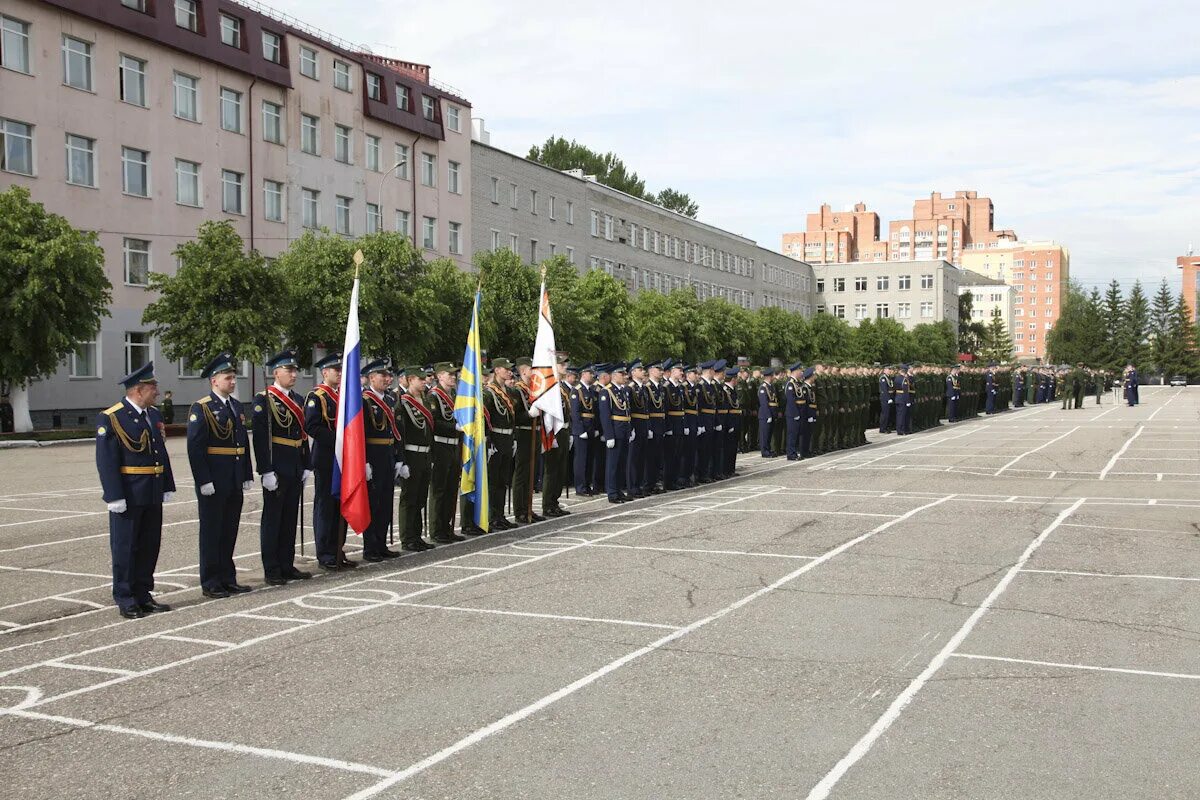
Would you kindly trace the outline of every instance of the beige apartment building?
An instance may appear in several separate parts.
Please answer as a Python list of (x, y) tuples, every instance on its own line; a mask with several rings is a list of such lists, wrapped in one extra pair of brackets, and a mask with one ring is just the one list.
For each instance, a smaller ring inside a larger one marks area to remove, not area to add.
[(1070, 254), (1067, 248), (1053, 241), (1014, 241), (982, 246), (980, 242), (962, 254), (962, 266), (966, 270), (1003, 281), (1013, 288), (1013, 315), (1010, 327), (1014, 343), (1014, 353), (1020, 359), (1028, 361), (1039, 360), (1045, 356), (1046, 336), (1059, 317), (1062, 301), (1070, 279)]
[(845, 264), (814, 264), (816, 313), (827, 313), (856, 325), (867, 319), (894, 319), (910, 330), (919, 324), (948, 321), (957, 333), (959, 286), (974, 278), (944, 260), (899, 262), (856, 262)]
[[(383, 229), (407, 231), (430, 257), (446, 256), (466, 266), (471, 256), (471, 105), (457, 93), (431, 80), (427, 66), (374, 55), (267, 8), (220, 0), (6, 0), (0, 10), (0, 191), (13, 183), (28, 187), (34, 198), (78, 227), (98, 232), (113, 290), (112, 314), (95, 340), (82, 343), (54, 377), (31, 386), (28, 397), (36, 424), (88, 425), (95, 410), (111, 403), (116, 379), (153, 357), (163, 389), (173, 389), (178, 403), (205, 391), (193, 368), (164, 361), (156, 341), (142, 322), (148, 272), (175, 270), (173, 251), (207, 220), (230, 220), (251, 247), (273, 257), (310, 229), (324, 227), (348, 237)], [(243, 369), (247, 392), (252, 365)]]

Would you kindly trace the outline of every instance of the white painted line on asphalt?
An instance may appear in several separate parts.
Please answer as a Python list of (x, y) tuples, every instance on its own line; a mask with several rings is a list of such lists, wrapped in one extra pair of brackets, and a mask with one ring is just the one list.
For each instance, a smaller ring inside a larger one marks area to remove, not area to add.
[(443, 583), (423, 581), (418, 581), (395, 578), (378, 577), (372, 580), (384, 582), (418, 585), (433, 587), (437, 587), (451, 585), (447, 583)]
[(645, 655), (656, 651), (772, 592), (860, 543), (924, 510), (941, 504), (952, 497), (948, 496), (914, 509), (834, 548), (770, 584), (709, 615), (647, 645), (610, 662), (604, 666), (548, 695), (473, 732), (447, 747), (363, 790), (347, 797), (346, 800), (365, 800), (449, 758), (483, 740), (506, 729)]
[(1079, 430), (1079, 425), (1055, 438), (1045, 442), (1039, 446), (1024, 452), (1014, 458), (996, 471), (994, 475), (999, 476), (1005, 471), (1020, 461), (1027, 456), (1037, 452), (1047, 447)]
[(389, 605), (436, 610), (534, 618), (570, 621), (601, 623), (671, 630), (679, 630), (680, 626), (619, 619), (597, 618), (578, 616), (490, 609), (405, 602), (396, 602)]
[(138, 674), (136, 671), (82, 664), (78, 664), (61, 661), (48, 661), (45, 666), (81, 671), (94, 672), (124, 676), (134, 676)]
[(602, 543), (585, 543), (584, 547), (621, 549), (676, 553), (688, 553), (726, 555), (751, 556), (800, 560), (814, 560), (818, 557), (813, 556), (795, 555), (719, 549), (676, 548), (670, 547), (639, 546)]
[(962, 653), (954, 653), (951, 657), (975, 660), (992, 661), (1080, 670), (1118, 673), (1135, 675), (1193, 680), (1200, 680), (1200, 674), (1166, 672), (1066, 663), (1014, 658)]
[(783, 509), (755, 507), (747, 511), (754, 514), (763, 513), (798, 514), (805, 515), (807, 514), (847, 516), (857, 516), (877, 518), (893, 518), (901, 515), (895, 514), (833, 510), (798, 509)]
[(1084, 503), (1085, 499), (1079, 499), (1069, 507), (1060, 512), (1052, 523), (1035, 538), (980, 605), (920, 674), (913, 680), (871, 727), (807, 795), (807, 800), (824, 800), (849, 769), (861, 759), (896, 720), (920, 690), (942, 667), (970, 633), (975, 625), (1001, 595), (1047, 537)]
[(47, 714), (19, 709), (0, 709), (0, 715), (5, 715), (66, 725), (78, 728), (122, 734), (158, 741), (243, 755), (248, 755), (285, 761), (295, 764), (322, 767), (377, 776), (388, 776), (393, 774), (386, 770), (371, 766), (347, 761), (273, 749), (249, 746), (235, 743), (199, 739), (96, 722), (76, 718)]
[(1117, 452), (1113, 456), (1099, 474), (1099, 480), (1104, 480), (1115, 465), (1118, 459), (1127, 451), (1129, 447), (1141, 434), (1145, 430), (1143, 426), (1139, 426), (1132, 435)]
[(231, 616), (292, 624), (311, 624), (315, 620), (293, 617), (261, 614), (249, 612), (237, 612)]
[(1088, 422), (1093, 422), (1100, 419), (1118, 408), (1117, 406), (1113, 406), (1107, 410), (1102, 412), (1096, 416), (1088, 420)]
[(222, 648), (231, 648), (236, 646), (236, 643), (227, 641), (183, 636), (168, 634), (161, 634), (154, 637), (159, 639), (189, 643)]
[[(55, 595), (44, 599), (55, 600), (79, 604), (86, 605), (96, 609), (110, 608), (112, 606), (108, 606), (92, 601), (78, 598), (68, 597), (64, 595)], [(40, 601), (31, 601), (35, 603)]]
[(1105, 573), (1097, 572), (1039, 569), (1022, 569), (1023, 573), (1045, 574), (1075, 576), (1109, 578), (1132, 578), (1167, 581), (1188, 582), (1200, 582), (1200, 577), (1187, 577), (1147, 574), (1125, 573)]
[(77, 572), (44, 568), (20, 567), (5, 565), (0, 565), (0, 571), (31, 572), (76, 577), (88, 577), (100, 579), (110, 577), (106, 575), (95, 573), (91, 573)]

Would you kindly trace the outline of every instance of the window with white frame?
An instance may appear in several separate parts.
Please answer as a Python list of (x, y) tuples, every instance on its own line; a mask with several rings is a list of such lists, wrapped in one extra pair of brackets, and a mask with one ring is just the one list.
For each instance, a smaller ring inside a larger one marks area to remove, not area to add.
[(396, 143), (394, 149), (395, 163), (402, 165), (395, 170), (396, 176), (402, 180), (408, 180), (410, 167), (409, 146), (404, 144)]
[(921, 289), (934, 289), (934, 275), (930, 274), (923, 274), (921, 277)]
[(124, 283), (128, 285), (137, 286), (147, 286), (150, 269), (150, 249), (151, 243), (147, 240), (125, 237), (123, 243)]
[(835, 304), (831, 306), (831, 312), (833, 317), (844, 319), (846, 315), (846, 307), (842, 304)]
[(262, 47), (263, 57), (267, 60), (277, 64), (281, 63), (281, 48), (282, 40), (280, 35), (265, 30), (262, 35)]
[(315, 116), (305, 114), (301, 114), (301, 150), (305, 153), (316, 155), (319, 149), (319, 118)]
[(373, 73), (367, 73), (366, 79), (367, 85), (367, 94), (370, 99), (380, 102), (384, 101), (382, 85), (383, 81), (382, 77)]
[(336, 196), (335, 203), (335, 229), (337, 233), (348, 236), (352, 234), (351, 214), (352, 202), (351, 198), (340, 196)]
[(365, 140), (366, 168), (372, 171), (378, 172), (382, 170), (381, 161), (381, 141), (380, 137), (370, 135), (366, 135)]
[(222, 43), (228, 46), (241, 49), (242, 45), (242, 20), (227, 14), (221, 12), (220, 17), (220, 34)]
[(447, 188), (450, 193), (457, 194), (462, 194), (460, 182), (460, 172), (461, 166), (459, 162), (453, 161), (448, 161), (448, 181)]
[(453, 105), (447, 104), (446, 111), (446, 123), (449, 130), (456, 132), (461, 132), (461, 109)]
[(530, 189), (530, 211), (532, 215), (537, 215), (537, 194), (538, 194), (536, 189)]
[(301, 75), (315, 80), (319, 79), (319, 68), (318, 55), (317, 51), (302, 44), (299, 48), (299, 67)]
[(77, 343), (75, 348), (70, 357), (70, 378), (100, 378), (98, 354), (99, 350), (98, 337), (90, 341)]
[(534, 239), (530, 239), (530, 256), (529, 263), (534, 264), (538, 263), (538, 240)]
[(932, 318), (933, 314), (933, 303), (930, 301), (925, 301), (920, 303), (920, 316), (923, 318)]
[(175, 0), (174, 6), (175, 12), (175, 22), (177, 26), (193, 32), (198, 32), (198, 21), (197, 4), (196, 0)]
[(263, 186), (264, 196), (264, 218), (269, 221), (278, 222), (284, 222), (285, 201), (284, 196), (285, 189), (283, 183), (265, 178)]
[(119, 61), (120, 95), (122, 101), (136, 106), (147, 107), (146, 78), (146, 61), (122, 54)]
[(496, 252), (500, 249), (501, 233), (499, 230), (493, 229), (490, 231), (491, 235), (491, 251)]
[(422, 112), (423, 116), (426, 120), (433, 121), (435, 120), (435, 101), (427, 95), (422, 95)]
[(134, 148), (122, 147), (122, 189), (125, 194), (140, 197), (149, 197), (149, 152)]
[(30, 24), (5, 15), (0, 15), (0, 67), (23, 73), (30, 74)]
[(898, 290), (911, 290), (911, 275), (898, 275)]
[(567, 223), (573, 225), (574, 221), (574, 207), (572, 201), (567, 201)]
[(125, 365), (125, 371), (127, 375), (146, 365), (152, 359), (152, 344), (151, 335), (146, 332), (126, 332), (124, 345)]
[(512, 253), (516, 254), (518, 251), (519, 242), (517, 234), (511, 233), (509, 239), (509, 248)]
[(424, 216), (422, 226), (422, 248), (429, 250), (436, 250), (437, 245), (436, 241), (437, 221), (435, 217)]
[(421, 152), (421, 184), (428, 187), (435, 187), (437, 168), (435, 155), (427, 152)]
[(302, 188), (301, 192), (302, 208), (302, 223), (303, 227), (313, 229), (319, 227), (319, 193), (316, 189)]
[(263, 137), (264, 141), (283, 145), (283, 109), (281, 105), (263, 99), (262, 104), (262, 117)]
[(599, 236), (600, 230), (600, 213), (595, 210), (591, 210), (591, 236)]
[(403, 111), (410, 111), (412, 107), (411, 98), (411, 90), (407, 87), (396, 83), (395, 88), (397, 108)]
[(349, 63), (336, 59), (333, 61), (334, 75), (334, 85), (336, 89), (348, 92), (352, 92), (351, 77), (351, 66)]
[(376, 203), (366, 203), (366, 232), (369, 234), (379, 232), (382, 228), (382, 215), (379, 207)]
[(92, 61), (92, 43), (64, 35), (62, 41), (63, 68), (64, 72), (63, 83), (74, 88), (90, 92), (93, 88)]
[(889, 287), (889, 276), (879, 275), (881, 276), (877, 276), (877, 290), (887, 290)]
[(244, 174), (229, 170), (222, 170), (222, 210), (227, 213), (243, 215)]
[(67, 182), (74, 185), (89, 187), (95, 187), (95, 140), (90, 138), (68, 133), (66, 139)]
[(903, 302), (897, 304), (897, 318), (911, 318), (912, 313), (911, 308), (911, 303)]
[(34, 163), (33, 152), (33, 126), (22, 122), (6, 119), (0, 119), (0, 165), (0, 170), (32, 176)]
[(863, 292), (867, 291), (868, 279), (866, 276), (855, 277), (855, 292)]
[(889, 317), (889, 304), (885, 303), (876, 303), (876, 317), (881, 319)]
[(174, 114), (178, 118), (194, 122), (198, 121), (199, 97), (199, 79), (176, 71), (173, 76), (174, 96)]
[(462, 247), (461, 234), (462, 227), (461, 223), (455, 222), (448, 222), (448, 251), (452, 254), (457, 254), (461, 255), (463, 251)]
[(575, 264), (575, 248), (568, 246), (566, 249), (567, 258), (569, 262), (573, 265)]
[(200, 164), (182, 159), (176, 159), (175, 163), (176, 181), (176, 200), (178, 204), (196, 207), (200, 207), (201, 203), (200, 182)]
[(613, 216), (605, 214), (604, 219), (604, 238), (610, 241), (613, 239)]
[(412, 239), (411, 218), (410, 211), (400, 210), (396, 210), (394, 214), (394, 219), (397, 232)]
[(490, 198), (492, 203), (497, 204), (499, 203), (499, 179), (496, 177), (491, 177), (491, 187)]
[(242, 93), (222, 87), (220, 91), (221, 119), (221, 126), (224, 130), (242, 134)]
[(855, 304), (854, 309), (854, 318), (857, 320), (862, 320), (866, 319), (868, 314), (867, 309), (867, 304)]
[(335, 160), (347, 164), (352, 163), (352, 136), (351, 129), (347, 126), (339, 125), (335, 124)]

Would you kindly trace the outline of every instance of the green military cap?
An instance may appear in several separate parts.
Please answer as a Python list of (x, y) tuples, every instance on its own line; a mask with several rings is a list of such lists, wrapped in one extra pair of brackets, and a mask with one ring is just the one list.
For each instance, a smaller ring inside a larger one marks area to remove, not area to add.
[(424, 376), (424, 370), (423, 366), (417, 365), (411, 365), (405, 367), (403, 371), (404, 376), (408, 377), (417, 376)]
[(501, 357), (496, 357), (491, 360), (490, 367), (492, 369), (501, 368), (512, 369), (513, 365), (507, 358)]
[(433, 368), (435, 373), (448, 372), (453, 372), (457, 370), (455, 366), (452, 362), (444, 361), (435, 363)]
[(570, 360), (569, 356), (563, 355), (559, 355), (557, 358), (557, 364), (569, 364)]
[(532, 367), (532, 359), (528, 357), (519, 357), (514, 362), (515, 366), (519, 367), (523, 366)]

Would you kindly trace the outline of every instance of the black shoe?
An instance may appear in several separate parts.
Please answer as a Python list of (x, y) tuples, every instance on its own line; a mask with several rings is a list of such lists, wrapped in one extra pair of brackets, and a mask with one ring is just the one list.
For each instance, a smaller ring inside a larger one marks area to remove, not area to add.
[(402, 544), (402, 550), (406, 552), (420, 553), (434, 548), (434, 546), (423, 541), (419, 541), (417, 542)]
[(208, 588), (202, 588), (202, 595), (209, 598), (218, 599), (227, 598), (231, 595), (227, 590), (223, 588), (210, 589)]
[(488, 532), (474, 526), (464, 527), (461, 530), (462, 535), (466, 537), (475, 537), (484, 535)]
[(278, 586), (287, 585), (288, 579), (280, 575), (272, 575), (270, 576), (265, 576), (264, 581), (267, 585), (274, 586)]
[(148, 602), (139, 604), (138, 608), (145, 614), (170, 612), (171, 605), (157, 602), (152, 597)]
[(635, 498), (628, 494), (621, 494), (620, 497), (622, 502), (633, 502)]
[(342, 569), (353, 569), (357, 568), (358, 564), (354, 561), (347, 558), (343, 556), (338, 563), (338, 567)]
[(518, 527), (516, 524), (503, 517), (499, 517), (496, 519), (491, 521), (491, 527), (501, 531), (514, 529)]
[(545, 518), (556, 518), (564, 516), (564, 512), (554, 508), (548, 508), (543, 511)]
[(400, 557), (400, 552), (388, 549), (384, 549), (381, 554), (384, 559), (392, 559)]
[(292, 568), (286, 575), (287, 578), (291, 580), (305, 580), (313, 578), (312, 573), (294, 568)]
[(619, 496), (615, 496), (613, 497), (609, 497), (608, 500), (611, 504), (619, 504), (625, 502), (625, 499)]
[(533, 512), (531, 512), (523, 521), (530, 524), (547, 520), (545, 517)]
[(334, 572), (339, 571), (340, 565), (336, 563), (318, 562), (318, 566), (323, 569), (329, 571)]
[(232, 594), (246, 593), (252, 591), (251, 587), (239, 584), (236, 582), (224, 585), (225, 590)]
[(432, 541), (436, 544), (450, 544), (465, 541), (465, 537), (451, 533), (439, 536), (432, 537)]
[(556, 506), (554, 510), (558, 513), (559, 516), (566, 516), (570, 514), (570, 511), (560, 506)]
[(119, 607), (119, 613), (123, 618), (130, 619), (138, 619), (143, 618), (145, 614), (140, 607), (135, 605), (136, 606), (124, 607)]
[(374, 563), (378, 563), (384, 561), (384, 556), (375, 554), (363, 554), (363, 560), (367, 562)]

